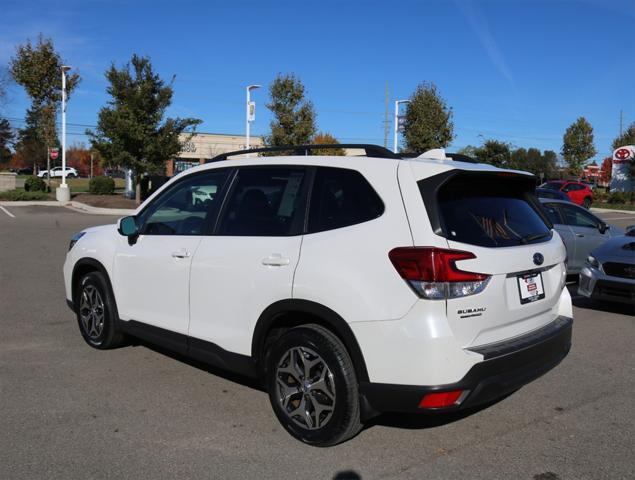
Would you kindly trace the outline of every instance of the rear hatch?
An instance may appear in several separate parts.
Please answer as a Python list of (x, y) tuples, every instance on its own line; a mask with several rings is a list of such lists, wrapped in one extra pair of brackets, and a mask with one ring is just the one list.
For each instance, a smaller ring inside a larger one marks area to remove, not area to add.
[(474, 257), (458, 260), (454, 264), (458, 270), (477, 273), (488, 277), (486, 286), (478, 294), (452, 295), (446, 300), (448, 320), (455, 336), (464, 347), (484, 345), (521, 335), (553, 321), (564, 283), (566, 252), (562, 242), (532, 194), (535, 185), (533, 176), (504, 171), (488, 172), (454, 170), (417, 182), (435, 233), (446, 238), (449, 249), (469, 252)]

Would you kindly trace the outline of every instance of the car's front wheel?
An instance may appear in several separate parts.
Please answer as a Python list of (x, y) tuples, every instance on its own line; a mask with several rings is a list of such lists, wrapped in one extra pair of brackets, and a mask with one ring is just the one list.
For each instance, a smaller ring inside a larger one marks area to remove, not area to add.
[(359, 397), (356, 376), (351, 359), (343, 343), (330, 331), (318, 325), (311, 324), (292, 328), (275, 341), (269, 350), (267, 369), (267, 383), (270, 400), (275, 414), (286, 430), (299, 440), (314, 446), (328, 446), (338, 444), (352, 437), (361, 429)]
[(98, 349), (106, 349), (115, 348), (125, 344), (125, 335), (117, 330), (117, 309), (111, 292), (104, 275), (99, 272), (91, 272), (82, 277), (79, 282), (77, 293), (75, 297), (78, 325), (83, 338), (91, 346)]

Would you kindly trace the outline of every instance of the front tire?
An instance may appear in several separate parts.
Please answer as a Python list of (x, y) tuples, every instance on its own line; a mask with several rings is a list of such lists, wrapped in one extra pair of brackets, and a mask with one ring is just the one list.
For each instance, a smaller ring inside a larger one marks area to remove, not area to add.
[(110, 349), (125, 345), (125, 335), (117, 329), (118, 314), (115, 302), (105, 277), (101, 272), (92, 272), (83, 276), (79, 282), (76, 295), (77, 317), (80, 333), (87, 344), (96, 349)]
[(360, 404), (356, 376), (351, 359), (343, 343), (330, 331), (318, 325), (310, 324), (290, 329), (273, 343), (269, 352), (267, 366), (267, 386), (272, 407), (279, 421), (290, 434), (304, 443), (321, 447), (334, 445), (346, 441), (358, 433), (362, 425), (360, 419)]

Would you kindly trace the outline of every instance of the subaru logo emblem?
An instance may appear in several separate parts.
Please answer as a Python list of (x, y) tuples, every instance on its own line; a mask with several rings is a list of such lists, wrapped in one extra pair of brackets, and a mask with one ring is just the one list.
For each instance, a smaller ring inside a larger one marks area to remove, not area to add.
[(535, 253), (533, 256), (533, 261), (535, 265), (542, 265), (544, 261), (544, 256), (540, 253)]

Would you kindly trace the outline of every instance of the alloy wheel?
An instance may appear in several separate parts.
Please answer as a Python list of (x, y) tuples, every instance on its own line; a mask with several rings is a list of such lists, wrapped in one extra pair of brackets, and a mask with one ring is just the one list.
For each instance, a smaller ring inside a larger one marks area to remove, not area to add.
[(293, 347), (285, 352), (277, 366), (276, 371), (277, 399), (280, 407), (293, 422), (305, 429), (314, 430), (324, 427), (332, 417), (335, 408), (336, 394), (333, 374), (324, 359), (312, 349), (305, 347)]
[(80, 299), (80, 318), (84, 332), (92, 340), (97, 340), (103, 331), (105, 314), (104, 304), (100, 292), (92, 285), (86, 285), (82, 291)]

